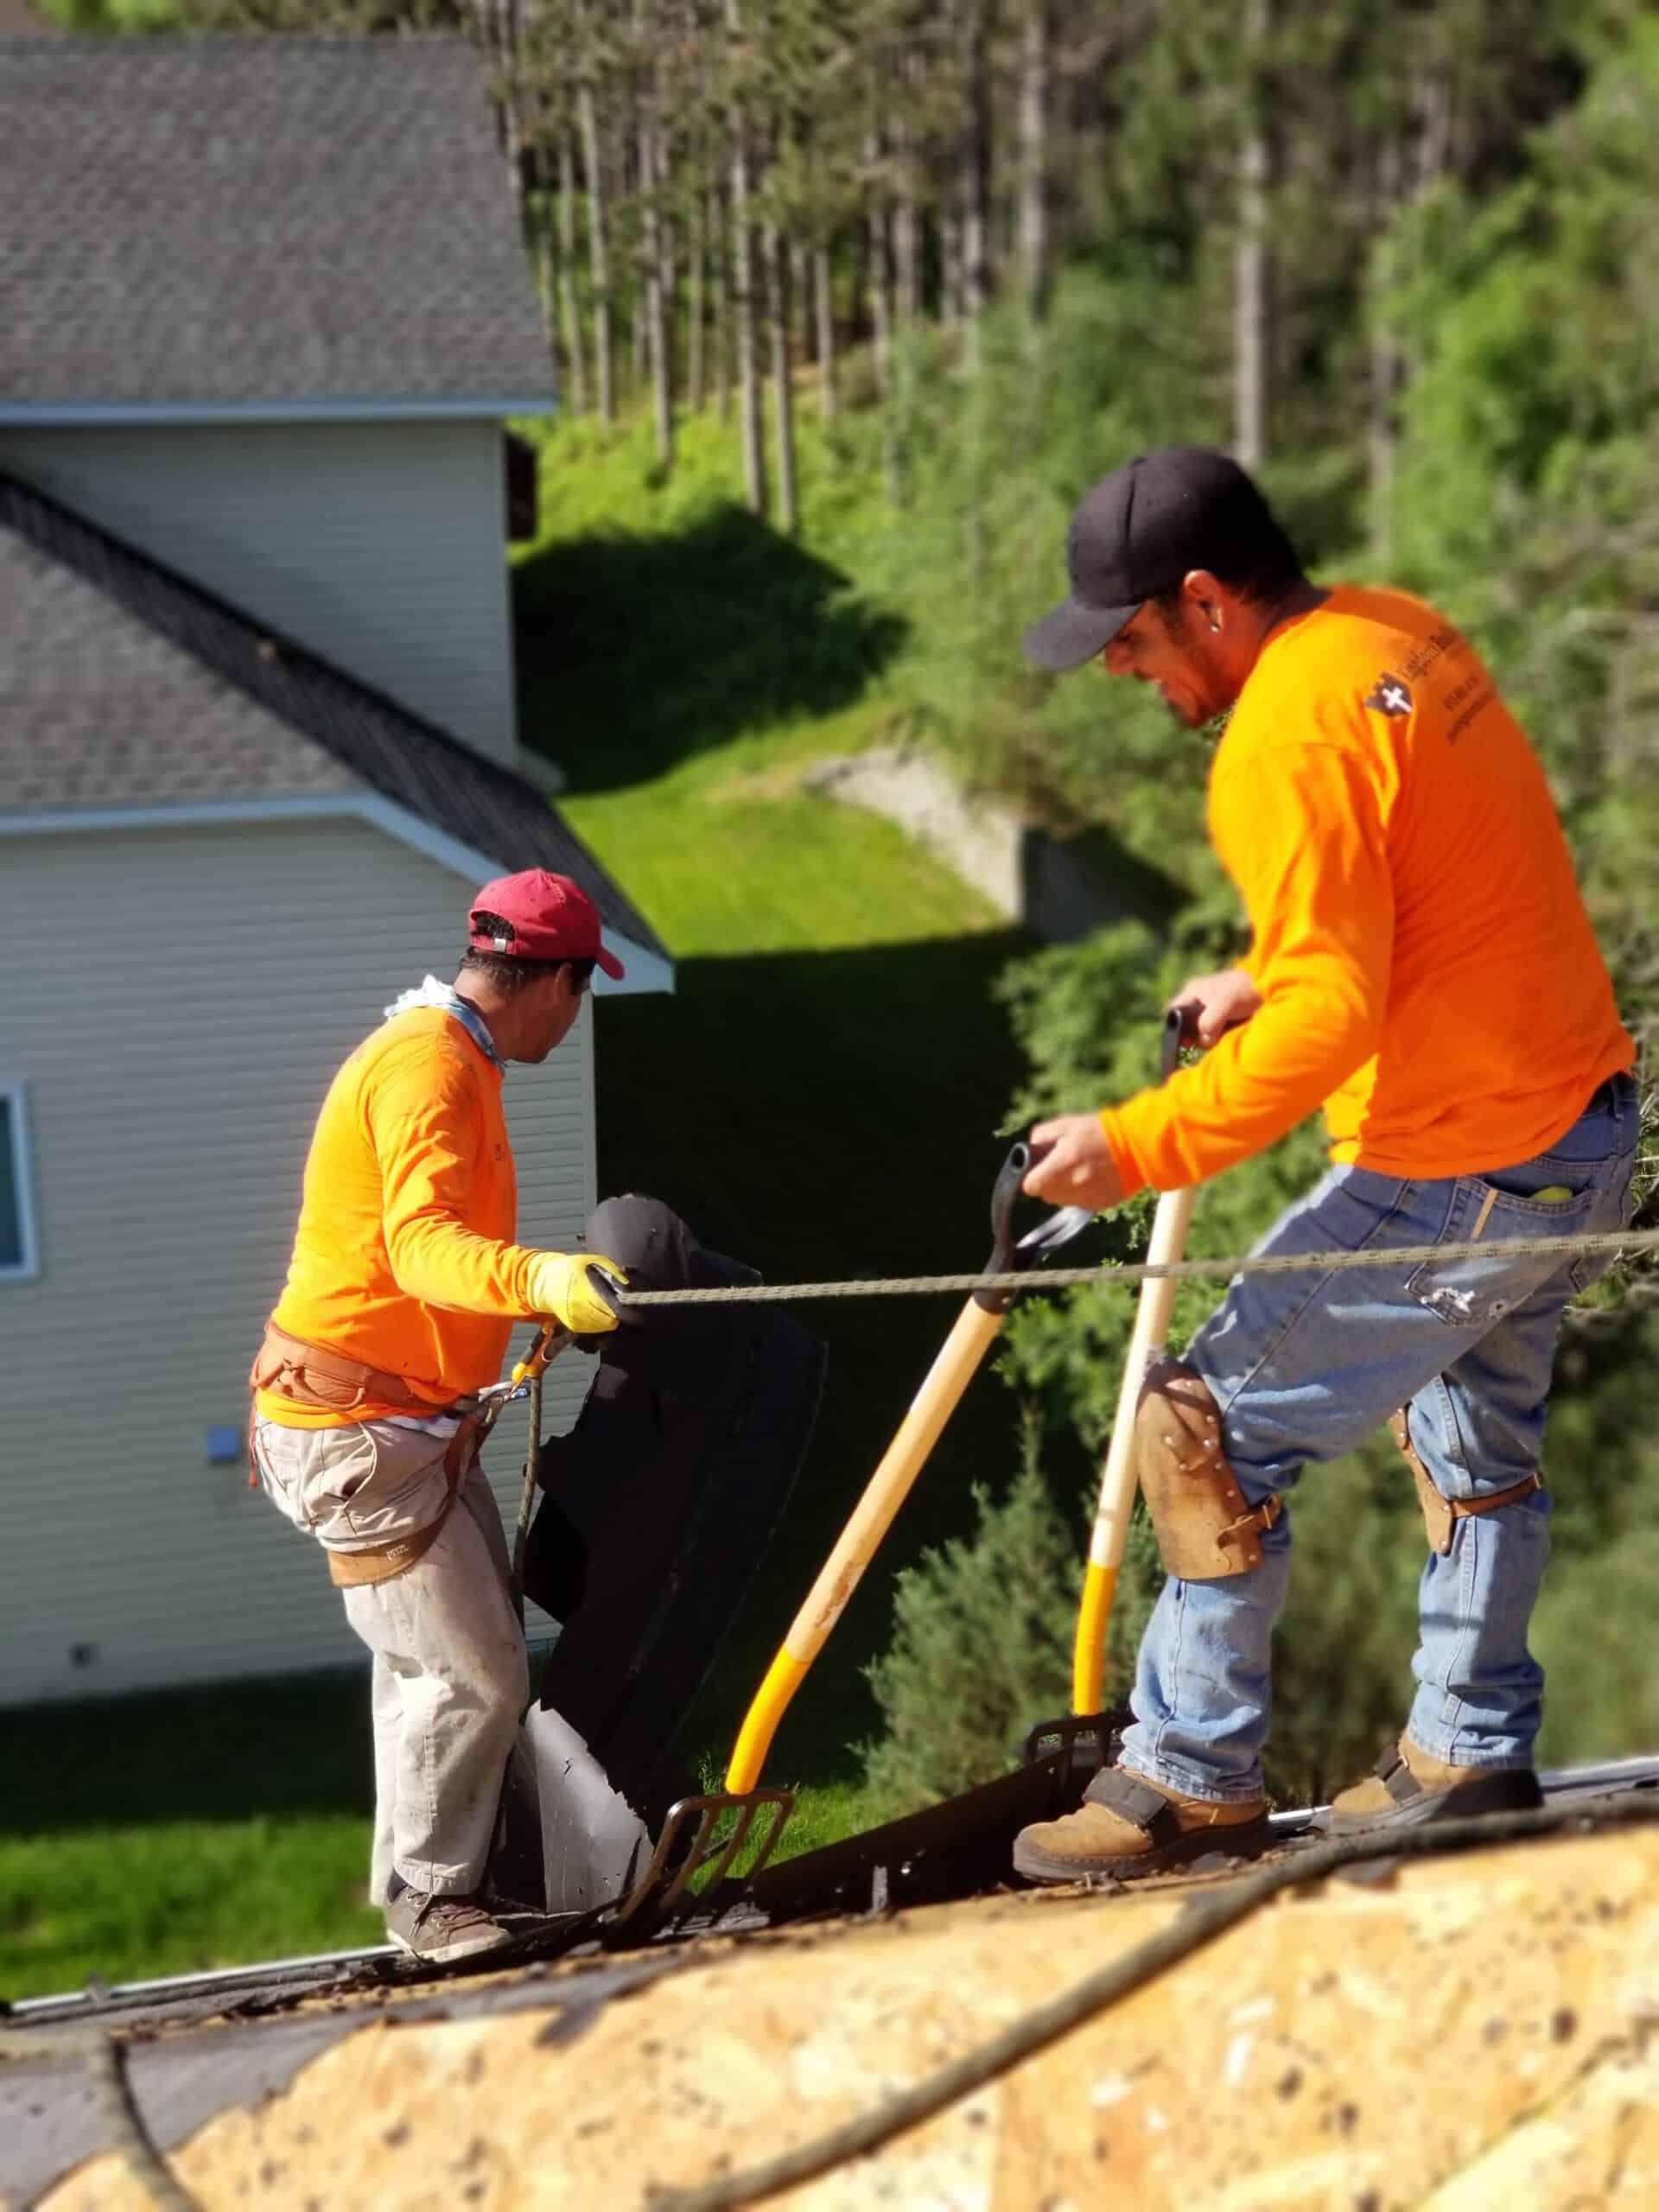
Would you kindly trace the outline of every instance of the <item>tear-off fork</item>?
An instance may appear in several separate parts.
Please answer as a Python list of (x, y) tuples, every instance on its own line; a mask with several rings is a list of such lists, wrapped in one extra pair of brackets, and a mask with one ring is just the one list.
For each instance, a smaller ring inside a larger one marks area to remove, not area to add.
[[(766, 1809), (771, 1815), (749, 1874), (758, 1873), (774, 1853), (793, 1808), (792, 1792), (757, 1787), (776, 1730), (793, 1695), (838, 1619), (998, 1331), (1017, 1293), (976, 1291), (963, 1310), (785, 1639), (740, 1729), (721, 1792), (679, 1801), (671, 1807), (650, 1865), (614, 1915), (626, 1921), (649, 1902), (669, 1910), (702, 1867), (712, 1866), (711, 1887), (725, 1878)], [(1024, 1143), (1013, 1146), (995, 1185), (991, 1206), (994, 1246), (985, 1273), (994, 1275), (1032, 1267), (1090, 1226), (1095, 1216), (1082, 1207), (1060, 1209), (1015, 1242), (1013, 1216), (1032, 1155)], [(716, 1843), (718, 1824), (728, 1813), (736, 1816), (730, 1834)]]

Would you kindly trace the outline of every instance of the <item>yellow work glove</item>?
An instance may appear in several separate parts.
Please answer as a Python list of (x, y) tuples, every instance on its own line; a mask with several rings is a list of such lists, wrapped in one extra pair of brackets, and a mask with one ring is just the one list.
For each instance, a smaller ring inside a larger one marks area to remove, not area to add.
[(547, 1251), (536, 1254), (526, 1273), (526, 1296), (531, 1313), (552, 1317), (574, 1335), (589, 1335), (612, 1331), (618, 1324), (618, 1312), (601, 1287), (605, 1281), (620, 1289), (627, 1282), (626, 1269), (603, 1255)]

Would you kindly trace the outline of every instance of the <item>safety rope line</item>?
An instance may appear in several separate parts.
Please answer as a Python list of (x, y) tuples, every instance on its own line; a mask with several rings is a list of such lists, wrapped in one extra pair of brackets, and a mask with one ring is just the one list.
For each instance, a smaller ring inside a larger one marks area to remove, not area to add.
[(1091, 1267), (999, 1273), (970, 1273), (641, 1292), (620, 1291), (617, 1302), (626, 1308), (771, 1302), (958, 1292), (1060, 1289), (1090, 1285), (1121, 1287), (1157, 1279), (1186, 1280), (1297, 1272), (1338, 1272), (1370, 1268), (1394, 1268), (1465, 1259), (1499, 1259), (1535, 1255), (1630, 1254), (1659, 1249), (1659, 1229), (1486, 1241), (1473, 1240), (1377, 1249), (1325, 1250), (1308, 1254), (1245, 1255), (1156, 1263), (1105, 1263)]

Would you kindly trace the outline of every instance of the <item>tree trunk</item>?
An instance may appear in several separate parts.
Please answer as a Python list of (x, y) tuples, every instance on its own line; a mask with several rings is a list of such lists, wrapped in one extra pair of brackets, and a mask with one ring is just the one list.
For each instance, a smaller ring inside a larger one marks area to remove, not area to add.
[(771, 361), (774, 383), (776, 463), (780, 524), (787, 535), (796, 535), (799, 525), (796, 468), (794, 416), (790, 346), (790, 274), (788, 248), (778, 222), (768, 222), (765, 232)]
[(1022, 31), (1019, 100), (1019, 147), (1020, 166), (1017, 227), (1021, 289), (1027, 315), (1034, 326), (1046, 317), (1052, 282), (1048, 184), (1047, 127), (1050, 90), (1050, 0), (1027, 0)]
[(614, 365), (607, 229), (607, 207), (594, 88), (586, 79), (577, 88), (577, 110), (588, 191), (591, 290), (593, 298), (597, 411), (601, 425), (608, 429), (615, 421)]
[(539, 301), (547, 342), (556, 365), (562, 361), (565, 349), (562, 325), (562, 289), (554, 207), (547, 165), (542, 148), (537, 147), (531, 157), (534, 181), (526, 206), (526, 227), (531, 235)]
[(963, 365), (971, 373), (980, 365), (982, 316), (989, 294), (988, 248), (989, 110), (985, 33), (980, 0), (969, 0), (963, 51), (965, 109), (960, 155), (963, 345)]
[(475, 0), (474, 11), (481, 43), (493, 67), (499, 141), (506, 168), (509, 192), (523, 221), (525, 212), (523, 175), (519, 159), (520, 143), (518, 61), (519, 22), (516, 0)]
[(658, 189), (658, 282), (664, 316), (664, 357), (671, 400), (678, 385), (677, 365), (680, 283), (677, 226), (673, 212), (671, 140), (659, 115), (654, 132), (655, 180)]
[(585, 412), (588, 405), (585, 340), (582, 328), (577, 271), (575, 186), (575, 162), (567, 133), (561, 125), (554, 133), (554, 176), (556, 193), (559, 254), (560, 319), (563, 342), (563, 362), (569, 383), (569, 404), (575, 412)]
[(688, 406), (695, 412), (701, 412), (705, 401), (706, 245), (706, 207), (702, 193), (698, 189), (691, 194), (686, 285), (686, 385)]
[(1266, 49), (1271, 29), (1271, 0), (1246, 0), (1244, 26), (1249, 54), (1248, 91), (1238, 172), (1238, 234), (1235, 248), (1234, 290), (1234, 453), (1244, 468), (1257, 469), (1268, 457), (1271, 349), (1271, 262), (1268, 225), (1271, 168)]
[[(755, 256), (751, 208), (752, 186), (748, 125), (741, 99), (733, 100), (730, 112), (732, 265), (740, 410), (740, 432), (747, 504), (753, 513), (765, 517), (769, 506), (764, 443), (763, 399), (758, 346)], [(742, 29), (739, 0), (727, 0), (727, 25), (735, 35)]]
[(1376, 247), (1373, 264), (1370, 371), (1368, 456), (1368, 495), (1370, 550), (1378, 568), (1385, 569), (1392, 561), (1394, 499), (1398, 443), (1397, 403), (1403, 364), (1389, 297), (1396, 271), (1389, 241), (1391, 228), (1399, 210), (1402, 180), (1401, 144), (1396, 129), (1387, 124), (1378, 150), (1376, 170)]
[[(657, 89), (654, 70), (643, 86), (638, 125), (637, 143), (641, 203), (642, 297), (645, 344), (652, 395), (656, 452), (659, 467), (671, 469), (674, 455), (674, 425), (671, 363), (668, 323), (668, 304), (664, 280), (662, 228), (657, 138), (654, 114)], [(636, 29), (644, 28), (636, 12)]]
[(883, 152), (880, 130), (872, 128), (867, 144), (868, 159), (873, 174), (868, 212), (869, 296), (874, 380), (878, 396), (885, 397), (891, 390), (893, 378), (892, 247), (886, 183), (880, 173)]
[[(899, 331), (912, 330), (920, 318), (922, 305), (922, 232), (917, 192), (917, 148), (914, 125), (902, 107), (893, 126), (894, 182), (891, 221), (894, 327)], [(918, 91), (914, 56), (906, 56), (901, 79), (903, 102), (913, 102)]]
[(730, 422), (733, 396), (731, 329), (732, 312), (730, 257), (727, 250), (728, 231), (718, 186), (709, 188), (708, 231), (713, 260), (711, 341), (714, 358), (718, 413), (721, 423)]
[(630, 401), (635, 399), (646, 383), (649, 372), (648, 349), (649, 318), (646, 298), (647, 280), (642, 256), (635, 269), (635, 278), (629, 323), (630, 340), (628, 355), (630, 364), (629, 391)]
[(821, 413), (826, 421), (834, 420), (837, 413), (836, 341), (833, 291), (833, 267), (830, 249), (823, 244), (814, 248), (811, 258)]

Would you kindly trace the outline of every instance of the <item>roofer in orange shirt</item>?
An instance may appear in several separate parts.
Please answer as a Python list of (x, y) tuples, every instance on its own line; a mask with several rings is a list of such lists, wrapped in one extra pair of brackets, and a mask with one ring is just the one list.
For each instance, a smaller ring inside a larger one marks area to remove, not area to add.
[(440, 1962), (496, 1947), (508, 1936), (478, 1898), (506, 1761), (528, 1692), (524, 1638), (510, 1594), (510, 1565), (499, 1511), (475, 1454), (479, 1394), (497, 1382), (514, 1320), (549, 1316), (579, 1335), (613, 1329), (622, 1269), (602, 1255), (532, 1249), (515, 1243), (518, 1186), (500, 1094), (507, 1062), (543, 1062), (575, 1022), (595, 964), (620, 978), (622, 963), (601, 945), (599, 913), (577, 884), (542, 870), (498, 879), (479, 892), (454, 988), (433, 978), (402, 997), (334, 1078), (312, 1140), (291, 1267), (253, 1368), (252, 1460), (267, 1493), (290, 1520), (321, 1541), (353, 1628), (373, 1654), (372, 1703), (377, 1806), (370, 1891), (395, 1942)]
[[(1433, 607), (1395, 590), (1313, 585), (1250, 478), (1219, 453), (1176, 447), (1133, 460), (1096, 485), (1076, 511), (1067, 546), (1072, 595), (1026, 637), (1027, 656), (1056, 671), (1090, 661), (1156, 684), (1178, 721), (1194, 729), (1230, 715), (1210, 772), (1209, 828), (1254, 932), (1240, 967), (1190, 980), (1173, 1003), (1192, 1007), (1206, 1055), (1154, 1092), (1038, 1125), (1027, 1191), (1050, 1202), (1109, 1208), (1141, 1190), (1189, 1187), (1261, 1151), (1323, 1105), (1335, 1165), (1257, 1248), (1284, 1255), (1613, 1231), (1626, 1225), (1638, 1115), (1632, 1041), (1621, 1024), (1541, 766), (1469, 642)], [(1345, 1833), (1535, 1804), (1542, 1678), (1526, 1637), (1548, 1548), (1549, 1497), (1537, 1472), (1554, 1345), (1565, 1306), (1606, 1261), (1548, 1251), (1407, 1267), (1241, 1275), (1181, 1360), (1154, 1368), (1135, 1432), (1141, 1480), (1169, 1576), (1143, 1640), (1119, 1763), (1096, 1777), (1077, 1814), (1021, 1833), (1014, 1865), (1039, 1881), (1147, 1872), (1217, 1848), (1257, 1848), (1268, 1835), (1261, 1756), (1270, 1719), (1270, 1636), (1287, 1586), (1292, 1491), (1306, 1463), (1338, 1458), (1391, 1416), (1417, 1482), (1431, 1544), (1421, 1582), (1415, 1700), (1397, 1746), (1331, 1808), (1330, 1827)]]

